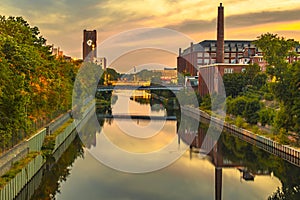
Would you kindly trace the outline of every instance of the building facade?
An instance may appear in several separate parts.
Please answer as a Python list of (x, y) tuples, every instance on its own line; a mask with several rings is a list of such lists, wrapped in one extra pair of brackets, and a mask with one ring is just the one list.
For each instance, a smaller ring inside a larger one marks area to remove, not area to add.
[(198, 86), (198, 91), (201, 97), (211, 93), (219, 93), (223, 86), (223, 82), (222, 77), (226, 74), (237, 73), (241, 73), (245, 70), (248, 65), (249, 64), (231, 64), (221, 63), (217, 63), (215, 64), (207, 65), (199, 67)]
[(84, 61), (93, 62), (96, 57), (97, 59), (97, 34), (96, 30), (88, 31), (90, 30), (84, 30), (83, 33), (83, 59)]
[[(189, 65), (193, 65), (196, 69), (201, 66), (213, 64), (221, 62), (217, 62), (217, 40), (204, 40), (197, 44), (191, 43), (191, 46), (183, 51), (177, 58), (178, 62), (177, 63), (180, 71), (185, 71), (183, 70), (189, 71)], [(238, 64), (242, 62), (241, 58), (242, 59), (247, 60), (247, 64), (249, 64), (251, 59), (256, 55), (262, 55), (262, 52), (251, 43), (254, 41), (248, 40), (224, 40), (224, 60), (220, 63), (231, 64)], [(218, 59), (222, 61), (222, 57)], [(246, 64), (245, 62), (242, 64)]]
[(98, 58), (94, 58), (94, 63), (96, 63), (96, 64), (101, 66), (102, 68), (102, 69), (106, 70), (107, 66), (107, 59), (105, 57), (102, 57)]

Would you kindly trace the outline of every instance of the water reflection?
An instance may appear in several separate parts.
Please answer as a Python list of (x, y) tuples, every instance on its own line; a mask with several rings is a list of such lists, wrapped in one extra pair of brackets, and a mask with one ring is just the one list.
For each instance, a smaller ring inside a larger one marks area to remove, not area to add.
[[(205, 147), (212, 144), (205, 144), (204, 139), (206, 136), (207, 127), (205, 124), (201, 124), (197, 134), (190, 147), (189, 154), (191, 160), (200, 158), (209, 160), (213, 165), (215, 169), (214, 175), (215, 181), (215, 199), (217, 200), (222, 199), (223, 177), (223, 170), (234, 169), (240, 173), (240, 182), (259, 182), (263, 179), (263, 183), (260, 183), (262, 190), (273, 184), (267, 184), (266, 180), (272, 180), (276, 179), (280, 180), (280, 185), (277, 185), (277, 190), (269, 194), (265, 199), (300, 199), (300, 168), (291, 164), (284, 160), (279, 158), (276, 156), (259, 149), (253, 145), (240, 140), (239, 138), (224, 132), (219, 140), (215, 141), (212, 139), (205, 140), (205, 142), (214, 144), (214, 147), (211, 151), (207, 152)], [(190, 135), (185, 132), (180, 134), (182, 141), (189, 140)], [(225, 189), (225, 194), (227, 193)]]
[[(16, 200), (36, 200), (55, 199), (55, 196), (59, 193), (61, 188), (61, 184), (66, 181), (71, 174), (71, 169), (73, 164), (77, 158), (83, 158), (84, 153), (82, 144), (78, 136), (77, 136), (56, 162), (55, 159), (50, 159), (23, 189), (16, 198)], [(63, 146), (58, 149), (59, 150), (64, 147)]]
[[(95, 149), (103, 146), (100, 136), (105, 133), (112, 143), (128, 151), (139, 152), (154, 151), (176, 139), (176, 144), (168, 154), (172, 154), (183, 146), (190, 144), (188, 150), (172, 165), (155, 172), (137, 175), (118, 172), (101, 164), (86, 151), (83, 156), (82, 146), (76, 141), (57, 163), (53, 163), (51, 169), (45, 171), (42, 184), (32, 199), (47, 199), (51, 196), (56, 199), (66, 200), (71, 199), (164, 199), (250, 199), (300, 199), (299, 187), (300, 183), (300, 169), (278, 157), (260, 149), (224, 131), (218, 141), (212, 137), (206, 137), (207, 125), (200, 122), (197, 128), (190, 125), (195, 123), (194, 118), (187, 118), (177, 121), (167, 121), (164, 125), (164, 129), (148, 141), (144, 141), (140, 143), (130, 136), (123, 134), (116, 124), (116, 119), (95, 118), (89, 123), (99, 123), (100, 127), (96, 130), (93, 126), (83, 126), (85, 150)], [(148, 114), (155, 114), (176, 113), (175, 111), (165, 110), (163, 106), (157, 109), (161, 102), (157, 101), (151, 105), (156, 105), (154, 111), (149, 104), (144, 104), (143, 113), (147, 109)], [(98, 106), (98, 112), (107, 113), (116, 113), (121, 110), (114, 110), (119, 102), (123, 100), (119, 95), (114, 106)], [(136, 113), (142, 110), (140, 104), (131, 108), (132, 113)], [(150, 123), (144, 120), (133, 120), (140, 125)], [(107, 148), (103, 148), (104, 153), (109, 156), (112, 152)], [(208, 150), (210, 145), (214, 146), (212, 150)], [(134, 162), (130, 164), (138, 165), (141, 163)], [(131, 99), (136, 103), (141, 100)]]

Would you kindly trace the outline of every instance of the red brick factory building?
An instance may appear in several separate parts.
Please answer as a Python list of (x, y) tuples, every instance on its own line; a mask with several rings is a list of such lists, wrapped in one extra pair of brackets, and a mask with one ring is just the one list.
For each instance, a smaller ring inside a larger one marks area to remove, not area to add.
[[(263, 59), (263, 52), (254, 45), (252, 40), (224, 40), (224, 8), (221, 3), (218, 8), (217, 27), (217, 40), (205, 40), (196, 44), (190, 43), (190, 46), (182, 51), (180, 47), (177, 59), (177, 72), (185, 74), (189, 74), (192, 76), (198, 76), (198, 90), (201, 96), (209, 94), (209, 91), (214, 92), (218, 92), (218, 88), (220, 85), (220, 78), (219, 74), (222, 76), (227, 73), (240, 73), (245, 69), (247, 65), (256, 63), (260, 66), (262, 71), (266, 70), (266, 63)], [(300, 47), (296, 47), (296, 52), (300, 55)], [(300, 60), (300, 57), (298, 56), (289, 61)], [(206, 80), (205, 84), (204, 78)]]

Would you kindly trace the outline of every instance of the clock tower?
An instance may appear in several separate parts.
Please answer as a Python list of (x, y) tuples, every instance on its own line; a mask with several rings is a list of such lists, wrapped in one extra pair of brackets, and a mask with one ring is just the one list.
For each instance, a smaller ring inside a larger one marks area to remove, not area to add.
[(83, 59), (84, 61), (88, 61), (93, 62), (94, 58), (98, 57), (97, 56), (97, 48), (96, 50), (97, 44), (97, 34), (96, 30), (91, 31), (85, 30), (83, 32)]

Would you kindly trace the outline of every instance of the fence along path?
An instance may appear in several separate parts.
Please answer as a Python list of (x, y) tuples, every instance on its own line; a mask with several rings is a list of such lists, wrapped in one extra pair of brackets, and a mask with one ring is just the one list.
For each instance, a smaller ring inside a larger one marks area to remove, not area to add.
[[(27, 183), (35, 176), (42, 167), (46, 161), (40, 154), (29, 163), (12, 179), (0, 190), (0, 200), (11, 200), (15, 199), (22, 190)], [(50, 123), (48, 127), (41, 130), (36, 134), (26, 141), (26, 145), (27, 152), (41, 151), (41, 150), (45, 136), (54, 132), (59, 127), (63, 124), (70, 119), (70, 111), (54, 122)], [(56, 137), (54, 150), (52, 152), (55, 157), (59, 157), (59, 154), (63, 154), (61, 151), (57, 152), (58, 148), (63, 145), (66, 140), (71, 134), (76, 127), (81, 125), (95, 109), (95, 104), (90, 100), (87, 107), (84, 111), (82, 120), (75, 123), (74, 121), (60, 134)], [(55, 156), (56, 151), (57, 155)], [(37, 187), (31, 188), (33, 189)]]

